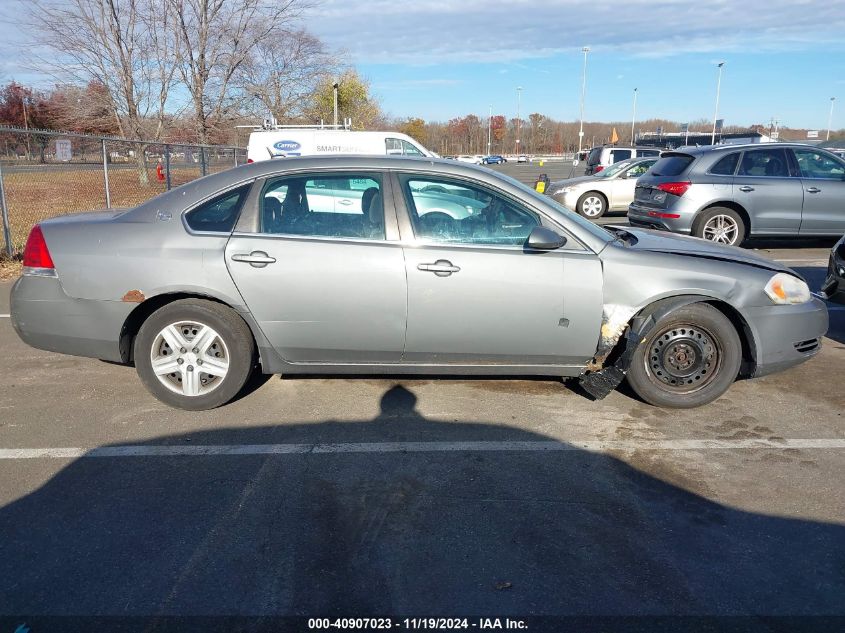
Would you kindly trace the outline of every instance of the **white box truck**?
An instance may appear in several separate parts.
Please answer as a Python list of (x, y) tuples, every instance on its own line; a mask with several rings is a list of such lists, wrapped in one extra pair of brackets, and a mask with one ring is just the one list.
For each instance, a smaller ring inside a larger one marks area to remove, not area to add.
[(435, 153), (431, 152), (409, 136), (396, 132), (368, 131), (355, 131), (343, 129), (329, 129), (298, 127), (278, 127), (269, 129), (258, 129), (250, 133), (247, 158), (249, 163), (277, 158), (304, 156), (349, 154), (362, 155), (392, 155), (436, 157)]

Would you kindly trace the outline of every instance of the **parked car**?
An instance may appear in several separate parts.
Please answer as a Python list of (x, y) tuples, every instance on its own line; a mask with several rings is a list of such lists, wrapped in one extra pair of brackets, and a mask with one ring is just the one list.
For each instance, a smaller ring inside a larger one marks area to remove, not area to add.
[(490, 155), (492, 156), (487, 156), (482, 159), (482, 164), (497, 164), (506, 163), (507, 159), (500, 155)]
[[(482, 168), (446, 160), (339, 156), (258, 162), (225, 171), (188, 183), (129, 210), (62, 216), (33, 227), (24, 252), (23, 273), (11, 291), (11, 323), (24, 342), (41, 349), (135, 365), (141, 381), (160, 401), (195, 411), (223, 405), (239, 393), (253, 370), (286, 374), (382, 374), (538, 375), (578, 378), (585, 389), (601, 398), (624, 378), (645, 401), (670, 408), (702, 405), (720, 396), (738, 376), (758, 376), (799, 364), (817, 353), (828, 324), (826, 304), (811, 295), (805, 282), (788, 268), (747, 251), (656, 232), (599, 227), (517, 181)], [(309, 192), (337, 186), (339, 178), (366, 186), (360, 205), (313, 208)], [(468, 211), (461, 218), (430, 210), (435, 195), (463, 202)]]
[(517, 163), (528, 163), (532, 162), (532, 160), (529, 156), (525, 155), (519, 155), (517, 158)]
[(460, 155), (455, 158), (460, 162), (470, 163), (475, 164), (482, 164), (484, 158), (480, 155)]
[(629, 204), (634, 200), (634, 191), (638, 176), (642, 175), (656, 162), (658, 158), (646, 158), (621, 161), (594, 175), (568, 179), (551, 183), (547, 191), (556, 201), (590, 219), (596, 219), (611, 211), (627, 211)]
[(638, 180), (633, 203), (629, 207), (628, 218), (631, 225), (673, 231), (731, 245), (740, 245), (747, 237), (766, 236), (837, 236), (845, 233), (845, 161), (827, 151), (800, 144), (768, 143), (740, 146), (710, 146), (665, 152), (649, 172)]
[(587, 164), (585, 172), (586, 175), (592, 175), (598, 173), (609, 166), (621, 161), (633, 158), (650, 157), (659, 157), (661, 150), (654, 148), (626, 147), (608, 146), (594, 147), (590, 150), (586, 160)]
[(845, 236), (832, 248), (830, 256), (826, 279), (822, 287), (822, 293), (828, 300), (836, 303), (845, 304)]

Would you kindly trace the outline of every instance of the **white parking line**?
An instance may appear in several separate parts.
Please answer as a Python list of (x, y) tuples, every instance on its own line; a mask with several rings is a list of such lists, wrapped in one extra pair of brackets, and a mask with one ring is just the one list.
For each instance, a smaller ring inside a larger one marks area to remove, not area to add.
[(753, 439), (720, 440), (714, 439), (623, 440), (615, 441), (590, 440), (582, 441), (492, 441), (424, 442), (342, 443), (309, 444), (209, 445), (135, 445), (99, 447), (90, 449), (70, 447), (0, 449), (0, 459), (10, 460), (48, 458), (52, 459), (146, 457), (275, 455), (308, 454), (468, 452), (553, 452), (583, 450), (594, 452), (652, 450), (663, 451), (728, 450), (768, 449), (845, 449), (845, 439), (785, 439), (781, 440)]
[(777, 259), (773, 260), (779, 263), (788, 264), (803, 264), (819, 266), (827, 266), (829, 260), (824, 260), (818, 259), (814, 260), (798, 259)]
[(0, 314), (0, 318), (10, 318), (10, 314)]

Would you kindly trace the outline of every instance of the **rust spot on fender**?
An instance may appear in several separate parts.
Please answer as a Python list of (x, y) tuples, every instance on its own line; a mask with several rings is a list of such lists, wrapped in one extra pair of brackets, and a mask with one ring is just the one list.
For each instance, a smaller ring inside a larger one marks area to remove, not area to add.
[(122, 297), (121, 301), (126, 302), (131, 302), (140, 303), (145, 300), (145, 295), (139, 290), (130, 290)]

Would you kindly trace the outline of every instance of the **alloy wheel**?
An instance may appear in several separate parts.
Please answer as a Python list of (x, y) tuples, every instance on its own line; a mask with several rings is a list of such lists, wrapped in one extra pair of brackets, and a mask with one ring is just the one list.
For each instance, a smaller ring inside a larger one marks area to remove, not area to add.
[(707, 240), (730, 245), (736, 244), (739, 234), (739, 228), (735, 219), (728, 215), (723, 214), (719, 214), (708, 219), (703, 228), (702, 237)]

